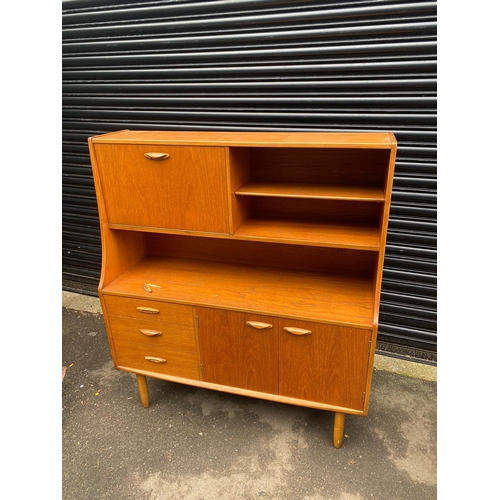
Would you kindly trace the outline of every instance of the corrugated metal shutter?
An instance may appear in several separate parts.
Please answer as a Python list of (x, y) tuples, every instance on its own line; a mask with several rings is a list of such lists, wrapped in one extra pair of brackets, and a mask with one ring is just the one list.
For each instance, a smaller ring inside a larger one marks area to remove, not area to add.
[(99, 274), (101, 253), (97, 209), (86, 140), (88, 136), (126, 128), (177, 130), (329, 130), (393, 130), (399, 143), (382, 294), (379, 340), (389, 351), (395, 347), (413, 350), (423, 358), (434, 359), (437, 343), (436, 318), (436, 280), (437, 60), (437, 2), (351, 1), (347, 2), (286, 0), (155, 1), (65, 0), (63, 4), (63, 282), (65, 289), (95, 294)]

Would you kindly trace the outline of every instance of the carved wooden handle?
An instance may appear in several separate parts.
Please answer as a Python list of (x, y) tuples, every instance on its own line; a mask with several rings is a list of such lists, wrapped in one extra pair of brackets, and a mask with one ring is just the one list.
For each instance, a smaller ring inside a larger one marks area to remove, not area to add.
[(292, 327), (284, 327), (284, 330), (292, 334), (299, 336), (304, 335), (308, 335), (312, 334), (312, 331), (304, 329)]
[(160, 311), (157, 309), (146, 307), (141, 307), (139, 306), (135, 308), (139, 311), (139, 312), (149, 314), (158, 314)]
[(140, 329), (140, 332), (146, 336), (151, 337), (157, 336), (161, 336), (162, 334), (162, 332), (148, 329)]
[(171, 156), (170, 155), (166, 153), (154, 152), (147, 152), (143, 154), (145, 155), (144, 156), (149, 159), (158, 161), (161, 160), (167, 159)]
[(246, 323), (247, 325), (257, 329), (268, 329), (273, 327), (273, 325), (271, 324), (261, 322), (251, 321), (247, 321)]
[(144, 283), (143, 285), (143, 289), (147, 292), (150, 293), (152, 293), (152, 288), (156, 288), (161, 289), (161, 286), (149, 283)]
[(167, 360), (162, 358), (149, 356), (145, 356), (145, 359), (151, 362), (159, 364), (162, 364), (167, 362)]

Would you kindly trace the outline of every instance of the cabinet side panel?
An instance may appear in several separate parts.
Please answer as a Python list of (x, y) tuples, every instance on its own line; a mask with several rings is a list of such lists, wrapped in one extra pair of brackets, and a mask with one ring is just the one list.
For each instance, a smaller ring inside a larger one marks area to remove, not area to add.
[(108, 218), (98, 160), (92, 138), (89, 138), (88, 142), (95, 188), (98, 207), (100, 227), (102, 252), (101, 271), (100, 282), (98, 286), (99, 292), (112, 281), (141, 259), (146, 254), (146, 245), (144, 235), (139, 233), (131, 233), (119, 232), (109, 229)]
[[(395, 170), (395, 165), (397, 150), (397, 142), (391, 132), (392, 146), (390, 152), (387, 153), (386, 174), (384, 190), (385, 194), (385, 200), (383, 206), (380, 227), (380, 249), (378, 257), (378, 261), (374, 283), (374, 325), (378, 326), (382, 283), (385, 254), (389, 219), (393, 182)], [(375, 344), (376, 340), (377, 327), (375, 331), (375, 337), (373, 341)]]

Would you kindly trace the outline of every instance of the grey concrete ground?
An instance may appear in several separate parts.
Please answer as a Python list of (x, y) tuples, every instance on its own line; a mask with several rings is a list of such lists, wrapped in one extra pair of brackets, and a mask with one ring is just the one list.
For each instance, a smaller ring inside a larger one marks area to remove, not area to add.
[(344, 444), (340, 450), (332, 446), (333, 413), (205, 390), (148, 378), (151, 406), (146, 410), (140, 405), (135, 376), (113, 369), (102, 317), (97, 298), (63, 292), (62, 329), (62, 360), (67, 369), (62, 385), (62, 499), (67, 500), (167, 500), (171, 499), (202, 500), (271, 499), (282, 500), (424, 500), (437, 498), (436, 419), (436, 368), (377, 355), (373, 381), (369, 416), (363, 417), (346, 415)]

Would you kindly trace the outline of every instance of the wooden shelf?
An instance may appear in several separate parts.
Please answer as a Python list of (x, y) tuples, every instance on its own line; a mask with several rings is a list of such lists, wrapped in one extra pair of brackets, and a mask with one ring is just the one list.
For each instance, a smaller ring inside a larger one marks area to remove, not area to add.
[(385, 198), (383, 190), (377, 187), (357, 186), (348, 186), (321, 184), (310, 184), (287, 182), (278, 183), (260, 182), (249, 182), (234, 192), (238, 196), (284, 197), (290, 198), (319, 199), (365, 201), (383, 202)]
[(248, 220), (232, 235), (213, 233), (183, 231), (166, 228), (155, 228), (140, 226), (131, 226), (115, 224), (110, 224), (109, 228), (113, 230), (172, 235), (190, 235), (212, 239), (260, 241), (332, 248), (341, 248), (355, 250), (380, 251), (379, 233), (375, 227), (349, 224), (344, 224), (321, 221), (308, 221), (293, 219), (275, 219), (253, 218)]
[[(307, 272), (260, 266), (251, 266), (220, 262), (192, 259), (156, 257), (148, 256), (122, 274), (104, 289), (103, 293), (206, 306), (216, 308), (295, 318), (365, 328), (373, 328), (374, 286), (372, 279), (349, 276)], [(144, 282), (161, 286), (148, 293), (143, 289)]]
[(233, 235), (238, 239), (263, 239), (267, 241), (314, 245), (341, 248), (379, 251), (380, 247), (380, 236), (378, 227), (365, 225), (313, 220), (253, 218), (244, 222)]

